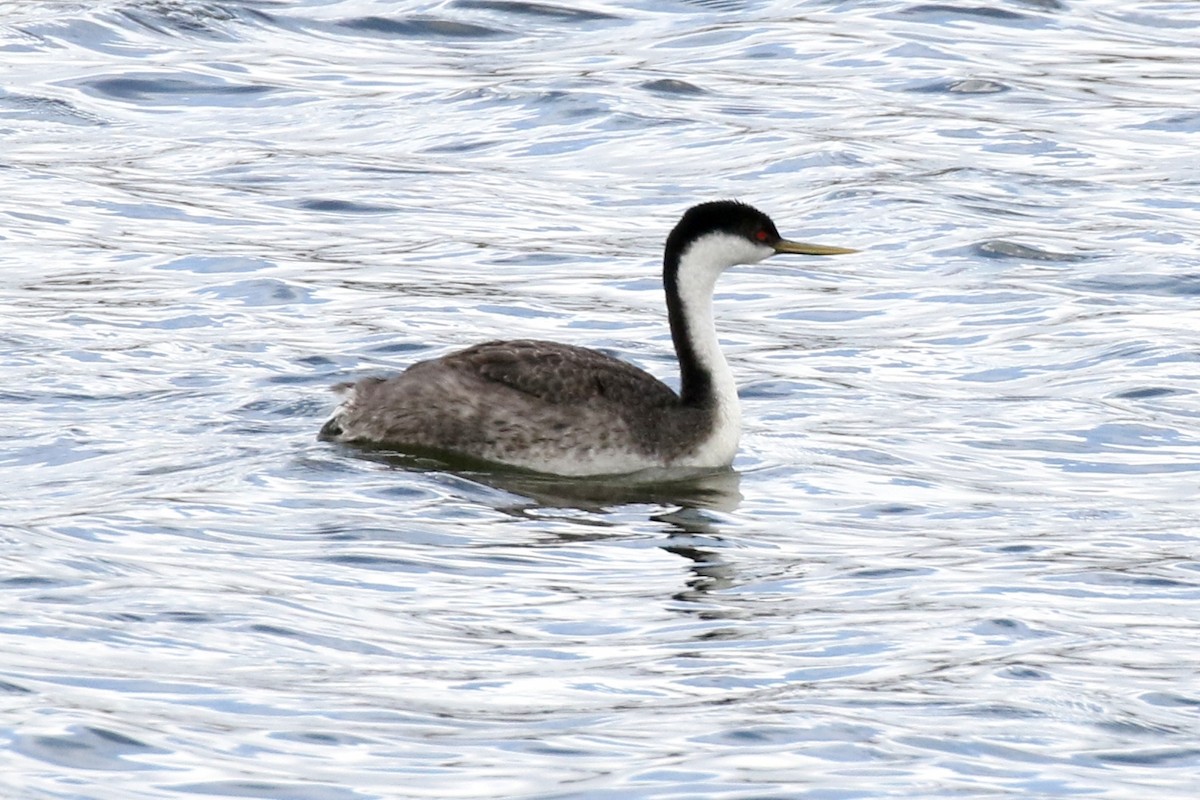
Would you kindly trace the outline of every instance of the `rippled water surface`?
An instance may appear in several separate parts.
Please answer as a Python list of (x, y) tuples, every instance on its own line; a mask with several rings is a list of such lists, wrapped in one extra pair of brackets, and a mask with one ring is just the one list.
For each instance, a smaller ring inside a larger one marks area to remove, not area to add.
[[(525, 2), (107, 2), (0, 5), (0, 298), (3, 386), (0, 612), (0, 796), (7, 798), (669, 798), (1195, 797), (1200, 781), (1200, 279), (1200, 4), (1117, 0)], [(732, 195), (768, 210), (786, 235), (863, 249), (839, 260), (776, 259), (730, 272), (718, 288), (719, 326), (742, 390), (746, 430), (735, 472), (672, 486), (585, 485), (453, 471), (317, 443), (315, 433), (334, 403), (326, 387), (491, 337), (548, 337), (605, 349), (675, 381), (658, 276), (662, 238), (687, 204)]]

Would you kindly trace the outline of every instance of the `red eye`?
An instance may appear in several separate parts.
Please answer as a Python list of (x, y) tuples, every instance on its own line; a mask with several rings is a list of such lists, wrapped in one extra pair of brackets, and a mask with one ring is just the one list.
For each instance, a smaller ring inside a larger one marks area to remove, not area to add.
[(755, 234), (755, 238), (759, 241), (764, 242), (768, 239), (768, 235), (766, 231), (760, 228)]

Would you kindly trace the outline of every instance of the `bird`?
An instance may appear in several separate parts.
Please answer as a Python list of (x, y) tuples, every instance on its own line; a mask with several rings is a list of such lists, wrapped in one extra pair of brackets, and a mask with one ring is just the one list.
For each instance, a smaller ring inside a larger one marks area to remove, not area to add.
[(741, 429), (741, 415), (734, 376), (719, 346), (713, 315), (713, 295), (718, 276), (731, 266), (756, 263), (774, 254), (835, 255), (858, 252), (852, 249), (793, 241), (783, 238), (768, 215), (738, 200), (702, 202), (687, 209), (665, 240), (663, 278), (669, 325), (679, 368), (679, 392), (633, 364), (591, 348), (531, 339), (489, 341), (418, 363), (391, 377), (368, 377), (333, 387), (344, 399), (318, 433), (318, 439), (413, 454), (464, 458), (489, 465), (569, 477), (616, 475), (675, 469), (728, 469), (736, 456)]

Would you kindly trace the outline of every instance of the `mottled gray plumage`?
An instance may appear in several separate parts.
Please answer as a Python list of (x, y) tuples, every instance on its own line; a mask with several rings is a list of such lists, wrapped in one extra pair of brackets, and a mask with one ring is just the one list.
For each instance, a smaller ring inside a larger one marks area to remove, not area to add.
[[(570, 466), (606, 460), (603, 454), (609, 450), (622, 461), (672, 462), (694, 447), (711, 427), (713, 410), (710, 406), (686, 407), (670, 387), (631, 364), (590, 349), (546, 341), (518, 340), (486, 342), (436, 359), (419, 362), (393, 378), (370, 378), (337, 387), (351, 395), (320, 433), (323, 439), (385, 443), (413, 449), (443, 450), (546, 471), (571, 473)], [(621, 471), (617, 462), (608, 470), (600, 462), (599, 471)], [(545, 468), (566, 461), (556, 469)]]
[(594, 350), (551, 342), (526, 340), (488, 342), (436, 359), (419, 362), (394, 378), (370, 378), (338, 387), (347, 397), (320, 432), (322, 439), (387, 447), (407, 452), (432, 451), (460, 455), (562, 475), (591, 475), (636, 472), (653, 468), (729, 466), (736, 453), (740, 429), (740, 412), (734, 378), (719, 347), (713, 320), (712, 299), (716, 279), (728, 266), (756, 262), (775, 253), (833, 254), (852, 251), (784, 240), (767, 215), (739, 202), (721, 201), (696, 205), (686, 212), (667, 238), (663, 271), (668, 317), (680, 369), (680, 394), (651, 375), (630, 364)]

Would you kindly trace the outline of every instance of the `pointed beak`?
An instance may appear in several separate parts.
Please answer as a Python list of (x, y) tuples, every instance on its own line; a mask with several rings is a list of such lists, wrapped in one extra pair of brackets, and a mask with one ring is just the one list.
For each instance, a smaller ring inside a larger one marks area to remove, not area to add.
[(823, 256), (849, 254), (860, 252), (854, 249), (816, 244), (781, 239), (773, 244), (776, 253), (786, 253)]

